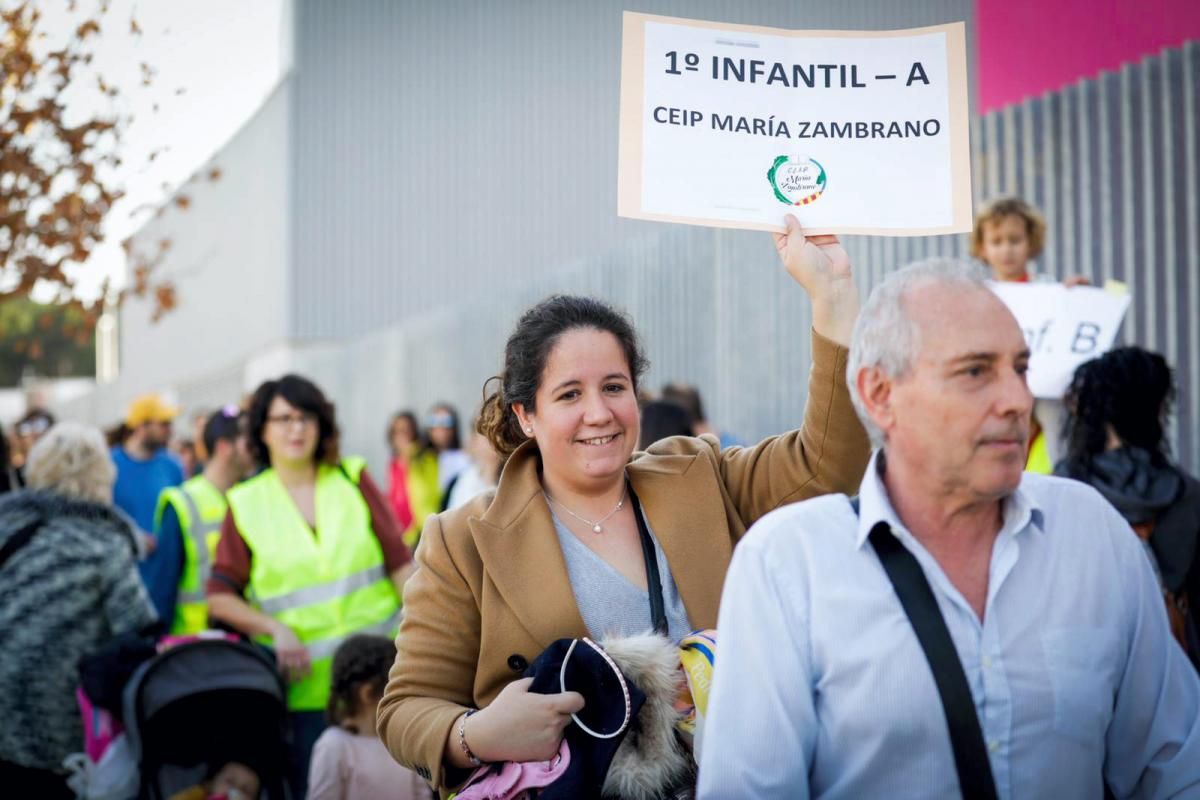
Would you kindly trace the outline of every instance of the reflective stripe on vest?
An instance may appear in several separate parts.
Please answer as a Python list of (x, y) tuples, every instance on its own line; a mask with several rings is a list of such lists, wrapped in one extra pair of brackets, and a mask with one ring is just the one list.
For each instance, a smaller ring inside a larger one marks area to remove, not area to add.
[(207, 627), (207, 603), (205, 585), (208, 579), (221, 525), (226, 513), (227, 505), (223, 494), (204, 475), (197, 475), (178, 487), (167, 489), (160, 495), (156, 519), (156, 529), (160, 529), (163, 514), (168, 505), (174, 508), (179, 524), (183, 548), (183, 568), (180, 574), (174, 617), (171, 623), (171, 633), (178, 635), (189, 635), (198, 633)]
[(208, 579), (211, 571), (211, 554), (208, 538), (210, 534), (219, 532), (224, 518), (224, 509), (220, 518), (206, 523), (191, 493), (185, 488), (180, 491), (186, 504), (190, 522), (184, 528), (184, 534), (190, 537), (196, 553), (196, 564), (201, 586), (195, 590), (179, 590), (178, 603), (206, 603), (206, 596), (204, 586)]
[(229, 491), (229, 505), (236, 524), (251, 553), (251, 574), (246, 596), (253, 605), (290, 628), (309, 651), (313, 669), (307, 677), (288, 685), (290, 710), (324, 710), (329, 697), (332, 653), (347, 636), (361, 632), (395, 633), (400, 603), (385, 568), (382, 549), (371, 527), (371, 513), (357, 485), (364, 462), (349, 459), (340, 466), (319, 465), (314, 489), (315, 529), (308, 524), (274, 471), (269, 469)]
[(324, 584), (302, 588), (286, 594), (259, 601), (259, 605), (262, 611), (273, 616), (285, 611), (328, 601), (348, 595), (377, 581), (388, 579), (386, 571), (381, 564)]
[[(348, 637), (333, 637), (329, 639), (314, 641), (307, 646), (311, 660), (331, 659), (337, 648)], [(382, 622), (357, 630), (355, 634), (373, 634), (393, 638), (398, 628), (403, 615), (402, 610), (398, 609), (392, 616)]]

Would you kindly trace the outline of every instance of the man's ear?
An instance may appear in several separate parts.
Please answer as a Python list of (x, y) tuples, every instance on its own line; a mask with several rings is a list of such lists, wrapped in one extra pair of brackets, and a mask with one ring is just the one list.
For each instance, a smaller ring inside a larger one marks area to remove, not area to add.
[(856, 385), (862, 404), (868, 415), (879, 429), (885, 433), (891, 428), (894, 422), (894, 411), (892, 403), (892, 391), (894, 384), (892, 378), (877, 367), (863, 367), (857, 372)]

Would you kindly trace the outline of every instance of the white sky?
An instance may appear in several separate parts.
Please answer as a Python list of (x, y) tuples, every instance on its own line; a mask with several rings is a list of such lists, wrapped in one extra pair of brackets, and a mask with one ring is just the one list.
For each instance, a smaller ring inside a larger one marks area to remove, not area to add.
[[(261, 105), (290, 65), (290, 45), (285, 39), (291, 0), (113, 0), (101, 20), (101, 34), (95, 42), (94, 70), (120, 92), (114, 107), (133, 118), (123, 137), (119, 183), (126, 193), (107, 218), (105, 243), (94, 251), (88, 263), (78, 271), (77, 295), (93, 299), (104, 277), (111, 274), (118, 283), (124, 279), (125, 264), (120, 242), (140, 228), (166, 199), (233, 136)], [(65, 0), (46, 0), (40, 4), (46, 29), (53, 36), (74, 30), (86, 13), (94, 13), (100, 0), (80, 0), (76, 14), (68, 13)], [(94, 91), (67, 100), (68, 110), (84, 115), (106, 112), (109, 107)], [(142, 62), (157, 71), (151, 87), (142, 86)], [(141, 36), (131, 34), (131, 18), (142, 28)], [(163, 151), (150, 163), (147, 158), (156, 150)]]

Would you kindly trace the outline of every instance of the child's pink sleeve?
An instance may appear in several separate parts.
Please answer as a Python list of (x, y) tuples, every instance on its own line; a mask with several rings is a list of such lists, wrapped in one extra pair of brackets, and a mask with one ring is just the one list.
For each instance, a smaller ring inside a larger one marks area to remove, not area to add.
[(311, 757), (308, 787), (308, 800), (347, 800), (346, 783), (342, 770), (345, 761), (344, 746), (344, 738), (336, 735), (336, 729), (328, 728), (318, 739), (314, 746)]

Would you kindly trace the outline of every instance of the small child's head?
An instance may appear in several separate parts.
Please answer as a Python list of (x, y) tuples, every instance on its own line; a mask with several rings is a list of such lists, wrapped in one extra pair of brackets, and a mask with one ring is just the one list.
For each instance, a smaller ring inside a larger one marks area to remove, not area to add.
[(1022, 280), (1027, 277), (1027, 264), (1042, 252), (1045, 235), (1045, 223), (1041, 215), (1032, 205), (1017, 197), (1003, 197), (987, 203), (977, 214), (971, 242), (971, 254), (989, 266), (995, 279), (1002, 281)]
[[(382, 696), (396, 653), (393, 641), (387, 637), (365, 634), (357, 634), (347, 638), (336, 650), (332, 663), (332, 685), (327, 710), (327, 717), (331, 725), (349, 728), (360, 734), (374, 734), (374, 711)], [(368, 730), (359, 730), (366, 724), (358, 722), (367, 711), (372, 718)]]
[(209, 797), (227, 798), (227, 800), (254, 800), (258, 797), (261, 786), (258, 774), (251, 768), (240, 762), (232, 761), (225, 764), (213, 775), (208, 792)]

